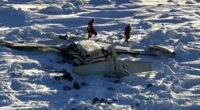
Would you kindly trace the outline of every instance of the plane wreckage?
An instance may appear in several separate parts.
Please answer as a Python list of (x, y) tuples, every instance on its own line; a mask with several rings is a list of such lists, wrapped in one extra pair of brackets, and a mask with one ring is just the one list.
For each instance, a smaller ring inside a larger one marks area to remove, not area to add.
[(136, 55), (145, 55), (156, 56), (160, 54), (161, 53), (167, 55), (172, 56), (176, 55), (173, 49), (170, 49), (164, 46), (156, 45), (151, 45), (144, 49), (143, 48), (137, 49), (139, 48), (132, 48), (124, 46), (120, 46), (113, 43), (107, 43), (99, 41), (88, 40), (84, 40), (69, 42), (68, 41), (62, 45), (52, 45), (40, 43), (26, 43), (22, 42), (18, 43), (15, 43), (4, 40), (0, 40), (0, 45), (2, 45), (11, 48), (21, 50), (35, 50), (46, 51), (55, 50), (61, 54), (67, 61), (73, 65), (74, 65), (74, 72), (79, 75), (89, 75), (93, 74), (104, 75), (119, 77), (122, 77), (129, 74), (140, 73), (145, 72), (149, 72), (153, 71), (152, 65), (151, 62), (147, 61), (137, 60), (133, 61), (127, 60), (122, 60), (118, 59), (117, 55), (120, 54), (130, 54), (135, 56)]

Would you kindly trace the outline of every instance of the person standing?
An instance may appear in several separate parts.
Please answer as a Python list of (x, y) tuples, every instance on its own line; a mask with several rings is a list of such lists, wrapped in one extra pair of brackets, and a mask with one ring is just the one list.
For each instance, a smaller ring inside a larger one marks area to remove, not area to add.
[(128, 41), (130, 38), (130, 33), (131, 29), (130, 24), (126, 24), (128, 25), (125, 27), (124, 33), (125, 37), (125, 41), (123, 42), (126, 42), (128, 45), (129, 42)]
[(88, 39), (90, 39), (91, 38), (94, 33), (95, 37), (97, 34), (97, 33), (94, 28), (93, 23), (94, 23), (94, 19), (91, 19), (88, 23), (87, 31), (88, 33)]

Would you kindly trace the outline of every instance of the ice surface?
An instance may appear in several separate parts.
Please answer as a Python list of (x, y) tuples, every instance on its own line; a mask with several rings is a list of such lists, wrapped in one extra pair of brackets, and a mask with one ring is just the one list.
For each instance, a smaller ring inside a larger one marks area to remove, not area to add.
[[(99, 35), (92, 38), (92, 40), (100, 40), (108, 42), (112, 41), (118, 44), (130, 47), (145, 47), (151, 44), (159, 44), (168, 46), (176, 50), (176, 57), (168, 57), (164, 56), (156, 57), (140, 56), (136, 57), (128, 55), (123, 55), (119, 57), (122, 59), (128, 59), (130, 60), (139, 59), (151, 61), (155, 70), (155, 73), (141, 77), (136, 74), (128, 76), (118, 79), (95, 75), (82, 77), (73, 73), (73, 67), (69, 64), (58, 54), (50, 52), (26, 51), (13, 50), (3, 46), (0, 47), (0, 109), (4, 110), (21, 109), (55, 109), (68, 110), (72, 109), (83, 110), (103, 110), (107, 109), (116, 110), (145, 110), (200, 110), (200, 28), (199, 19), (200, 15), (199, 11), (200, 5), (200, 0), (0, 0), (0, 38), (15, 42), (48, 42), (51, 44), (56, 44), (61, 40), (57, 38), (59, 34), (65, 35), (67, 33), (71, 39), (79, 37), (87, 38), (87, 23), (92, 17), (95, 21), (94, 26)], [(132, 25), (130, 44), (124, 44), (124, 28), (128, 23)], [(70, 73), (71, 78), (62, 75)]]

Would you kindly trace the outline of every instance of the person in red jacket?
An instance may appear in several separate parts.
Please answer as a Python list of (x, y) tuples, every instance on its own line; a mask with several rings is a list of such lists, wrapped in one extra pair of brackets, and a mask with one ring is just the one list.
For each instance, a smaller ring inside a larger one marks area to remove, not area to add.
[(125, 41), (123, 42), (126, 42), (128, 45), (129, 42), (128, 41), (130, 37), (130, 33), (131, 29), (130, 24), (126, 24), (128, 25), (125, 27), (124, 33), (125, 37)]
[(93, 26), (94, 20), (95, 19), (91, 19), (88, 23), (87, 32), (88, 30), (88, 38), (91, 38), (94, 33), (95, 37), (97, 34), (97, 33), (94, 28)]

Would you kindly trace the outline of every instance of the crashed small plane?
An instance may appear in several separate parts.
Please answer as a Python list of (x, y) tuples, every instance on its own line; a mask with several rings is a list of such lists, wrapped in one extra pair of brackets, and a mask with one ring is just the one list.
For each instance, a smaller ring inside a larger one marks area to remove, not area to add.
[(129, 47), (116, 45), (113, 43), (107, 43), (98, 41), (96, 42), (92, 40), (82, 40), (74, 42), (69, 42), (64, 45), (60, 46), (61, 45), (48, 45), (40, 43), (17, 43), (9, 42), (4, 40), (0, 40), (0, 45), (6, 46), (10, 48), (21, 50), (35, 50), (48, 51), (53, 49), (58, 51), (68, 62), (74, 65), (74, 72), (79, 75), (89, 75), (94, 74), (103, 75), (114, 76), (119, 78), (130, 74), (146, 72), (152, 72), (153, 70), (151, 62), (138, 60), (134, 61), (126, 60), (122, 60), (118, 59), (117, 55), (120, 54), (144, 55), (150, 55), (155, 56), (159, 54), (157, 53), (162, 53), (167, 55), (174, 56), (175, 52), (172, 50), (164, 46), (155, 45), (151, 45), (146, 49), (137, 49), (139, 48), (134, 49)]

